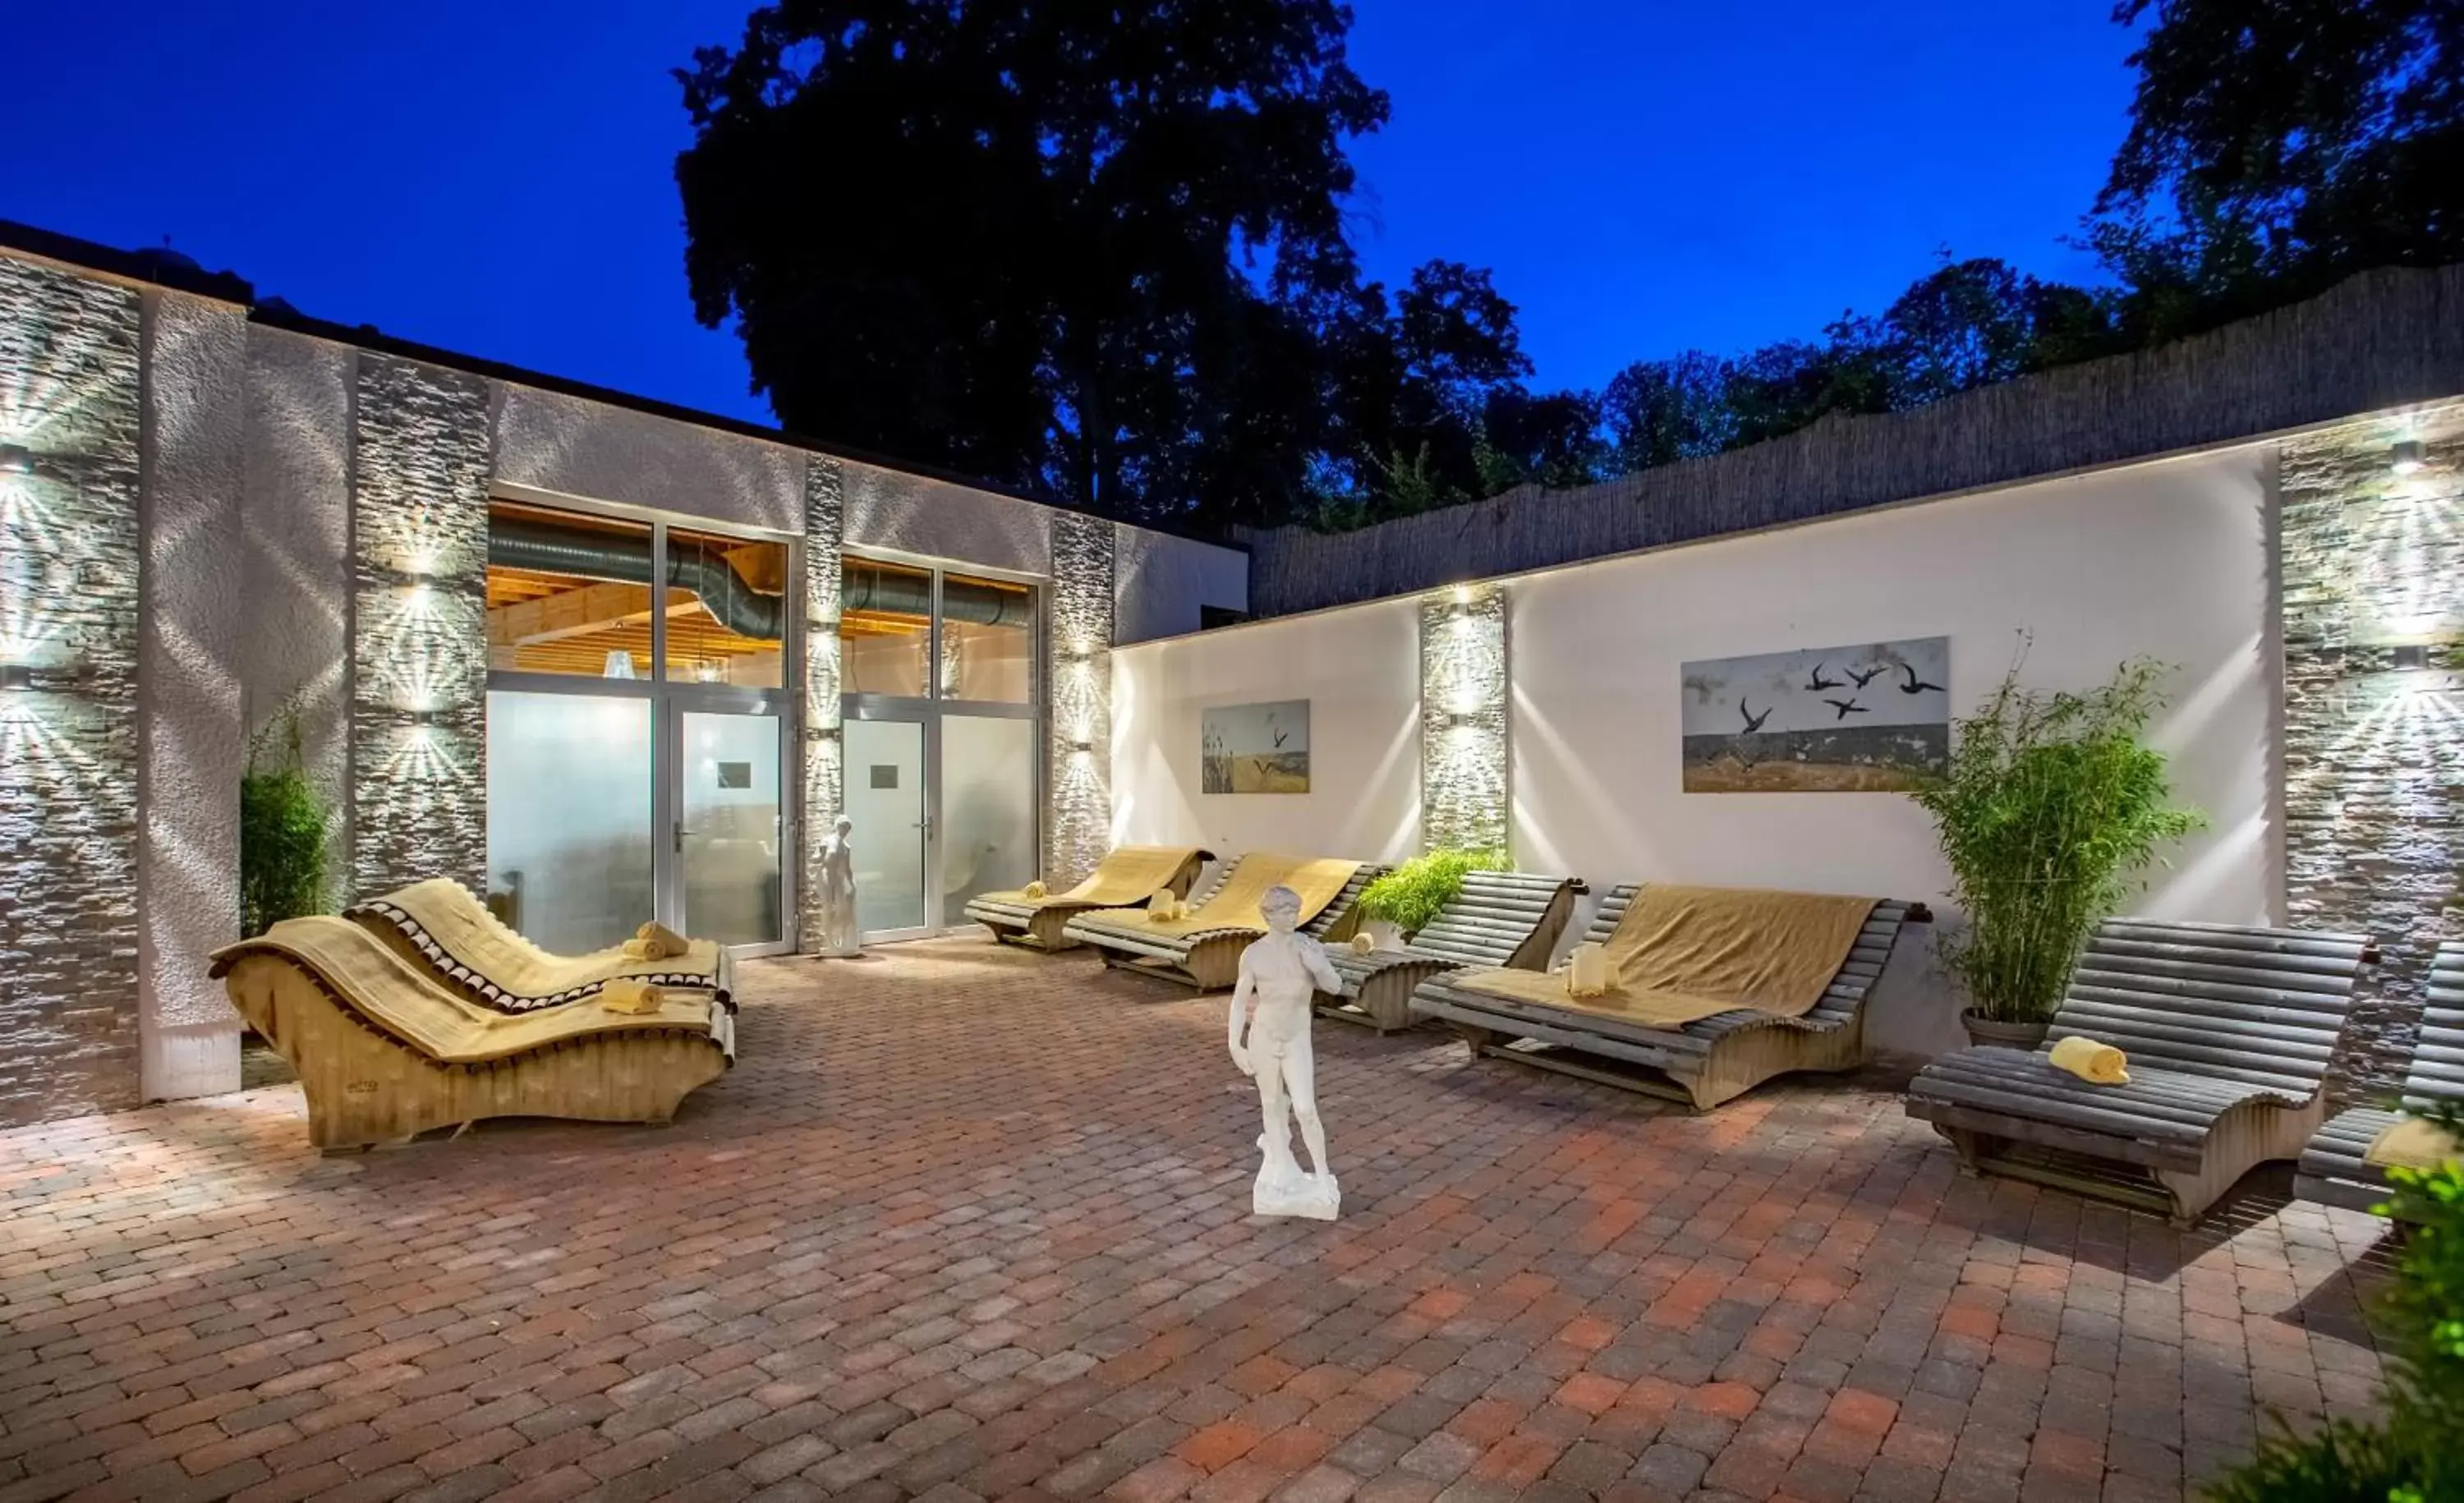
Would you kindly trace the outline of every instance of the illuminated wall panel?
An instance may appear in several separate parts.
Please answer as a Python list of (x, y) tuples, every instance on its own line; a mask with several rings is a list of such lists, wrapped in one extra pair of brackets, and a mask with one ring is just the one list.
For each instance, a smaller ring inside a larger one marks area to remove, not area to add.
[(821, 848), (842, 807), (842, 711), (839, 631), (842, 604), (842, 553), (845, 537), (845, 475), (840, 460), (816, 454), (807, 461), (804, 484), (804, 696), (802, 732), (803, 819), (800, 830), (800, 949), (818, 954), (825, 928), (819, 907)]
[(2431, 953), (2441, 936), (2453, 937), (2464, 836), (2464, 406), (2356, 425), (2286, 443), (2281, 455), (2279, 552), (2285, 696), (2282, 746), (2287, 917), (2292, 923), (2371, 934), (2386, 957), (2378, 990), (2357, 1006), (2344, 1094), (2364, 1097), (2401, 1081)]
[(0, 1124), (134, 1106), (140, 1098), (137, 848), (141, 302), (133, 290), (0, 257)]
[(485, 588), (490, 456), (489, 384), (477, 377), (367, 352), (360, 360), (354, 417), (353, 516), (354, 540), (353, 667), (351, 742), (352, 896), (365, 895), (429, 877), (450, 876), (482, 892), (486, 861), (485, 738)]
[(1043, 879), (1056, 891), (1083, 878), (1109, 850), (1111, 816), (1111, 650), (1113, 645), (1115, 539), (1111, 521), (1058, 509), (1050, 513), (1052, 579), (1049, 602), (1045, 718), (1047, 810), (1044, 833)]
[(1420, 736), (1423, 845), (1426, 850), (1504, 851), (1508, 843), (1507, 657), (1505, 589), (1494, 585), (1458, 587), (1424, 599), (1419, 608), (1421, 698)]

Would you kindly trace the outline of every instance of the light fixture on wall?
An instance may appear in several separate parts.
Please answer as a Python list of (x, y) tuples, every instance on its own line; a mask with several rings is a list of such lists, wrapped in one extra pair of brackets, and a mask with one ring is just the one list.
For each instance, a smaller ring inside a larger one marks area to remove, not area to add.
[(32, 452), (21, 446), (13, 444), (0, 444), (0, 473), (18, 475), (31, 475), (34, 469), (34, 460)]
[(429, 709), (421, 709), (410, 712), (411, 722), (418, 727), (427, 728), (431, 727), (435, 724), (436, 713)]
[(20, 693), (32, 691), (33, 687), (32, 664), (13, 662), (0, 663), (0, 692)]
[(2423, 469), (2426, 463), (2424, 444), (2418, 439), (2404, 439), (2393, 443), (2390, 452), (2390, 470), (2395, 475), (2404, 476), (2413, 475)]
[(1075, 754), (1090, 754), (1094, 748), (1091, 740), (1077, 740), (1068, 743), (1069, 750)]

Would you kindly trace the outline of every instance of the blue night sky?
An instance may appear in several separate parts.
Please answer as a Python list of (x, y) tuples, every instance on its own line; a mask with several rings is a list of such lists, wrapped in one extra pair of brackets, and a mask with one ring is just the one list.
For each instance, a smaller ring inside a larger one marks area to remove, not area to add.
[[(1358, 238), (1373, 274), (1394, 280), (1431, 256), (1488, 265), (1515, 302), (1539, 385), (1598, 386), (1627, 361), (1696, 346), (1726, 353), (1817, 330), (1845, 308), (1874, 311), (1931, 265), (1937, 249), (2003, 256), (2040, 275), (2086, 280), (2093, 264), (2063, 243), (2091, 201), (2125, 122), (2129, 34), (2110, 22), (2106, 0), (1771, 1), (1749, 7), (1597, 0), (1355, 0), (1354, 67), (1394, 97), (1393, 123), (1353, 148), (1364, 181)], [(122, 247), (170, 242), (211, 269), (233, 269), (312, 315), (761, 422), (734, 338), (693, 322), (670, 163), (690, 135), (669, 70), (699, 44), (734, 41), (749, 0), (429, 0), (409, 7), (271, 0), (246, 6), (11, 0), (11, 131), (0, 133), (0, 215)]]

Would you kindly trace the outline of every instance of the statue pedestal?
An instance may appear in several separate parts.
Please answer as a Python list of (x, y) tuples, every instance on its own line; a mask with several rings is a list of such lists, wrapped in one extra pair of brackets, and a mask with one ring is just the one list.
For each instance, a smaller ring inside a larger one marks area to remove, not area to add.
[(1262, 1166), (1253, 1187), (1253, 1213), (1260, 1216), (1293, 1217), (1330, 1221), (1337, 1220), (1340, 1205), (1340, 1190), (1332, 1173), (1316, 1176), (1295, 1169), (1279, 1178), (1271, 1165)]

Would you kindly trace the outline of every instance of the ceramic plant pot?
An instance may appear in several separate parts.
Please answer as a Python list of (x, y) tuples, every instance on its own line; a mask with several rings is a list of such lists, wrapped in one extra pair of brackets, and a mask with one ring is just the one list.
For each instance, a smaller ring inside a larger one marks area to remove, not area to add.
[(1971, 1010), (1963, 1009), (1959, 1017), (1972, 1044), (2003, 1046), (2032, 1051), (2041, 1046), (2049, 1030), (2049, 1022), (2003, 1022), (1985, 1019)]

